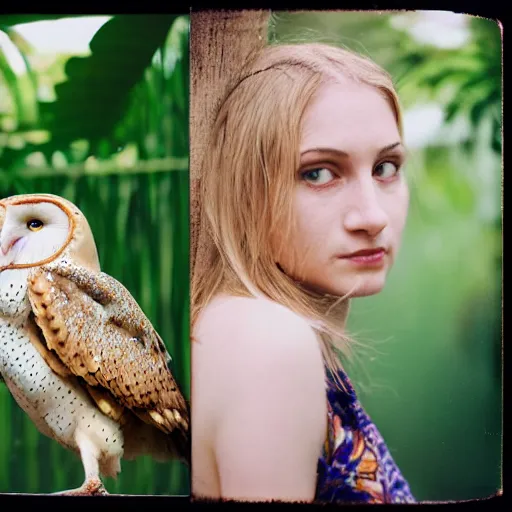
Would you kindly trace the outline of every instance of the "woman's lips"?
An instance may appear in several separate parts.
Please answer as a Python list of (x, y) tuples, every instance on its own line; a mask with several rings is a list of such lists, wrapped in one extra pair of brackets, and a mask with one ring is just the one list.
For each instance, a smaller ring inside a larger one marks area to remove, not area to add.
[(348, 260), (354, 263), (364, 265), (379, 265), (383, 263), (386, 252), (385, 248), (378, 248), (374, 249), (366, 249), (341, 256), (338, 258)]

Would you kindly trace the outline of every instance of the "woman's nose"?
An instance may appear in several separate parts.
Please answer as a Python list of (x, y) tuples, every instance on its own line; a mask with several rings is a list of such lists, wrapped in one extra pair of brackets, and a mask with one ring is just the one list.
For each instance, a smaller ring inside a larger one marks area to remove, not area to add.
[(388, 216), (383, 206), (378, 187), (372, 179), (371, 182), (360, 183), (352, 188), (349, 207), (344, 216), (344, 226), (348, 231), (355, 232), (365, 232), (372, 238), (376, 237), (388, 224)]

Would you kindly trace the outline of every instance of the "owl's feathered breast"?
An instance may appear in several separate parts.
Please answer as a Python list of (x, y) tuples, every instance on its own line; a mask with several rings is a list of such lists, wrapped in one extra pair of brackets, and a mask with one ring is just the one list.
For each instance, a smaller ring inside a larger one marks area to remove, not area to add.
[(0, 273), (0, 316), (20, 322), (29, 315), (31, 308), (27, 293), (28, 287), (27, 278), (31, 269), (18, 269), (16, 270), (5, 270)]

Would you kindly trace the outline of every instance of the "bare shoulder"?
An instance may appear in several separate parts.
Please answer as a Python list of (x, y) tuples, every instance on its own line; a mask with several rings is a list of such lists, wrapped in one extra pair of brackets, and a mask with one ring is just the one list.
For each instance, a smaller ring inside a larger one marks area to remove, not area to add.
[[(305, 320), (290, 310), (269, 300), (231, 297), (221, 297), (211, 302), (197, 321), (192, 348), (192, 413), (196, 448), (201, 442), (201, 450), (196, 450), (195, 467), (200, 469), (205, 452), (212, 452), (218, 472), (220, 496), (236, 498), (284, 498), (309, 499), (314, 495), (316, 464), (324, 440), (327, 414), (325, 390), (325, 376), (321, 350), (315, 333)], [(291, 480), (282, 475), (294, 475)], [(195, 489), (200, 489), (198, 477)]]
[(309, 389), (324, 390), (325, 375), (321, 350), (316, 335), (307, 321), (287, 308), (269, 300), (238, 297), (219, 297), (210, 303), (198, 320), (194, 334), (193, 351), (193, 377), (198, 386), (202, 383), (209, 389), (217, 389), (215, 400), (218, 406), (225, 405), (226, 400), (235, 401), (238, 397), (235, 388), (246, 394), (271, 392), (279, 387), (287, 386), (291, 389), (296, 385), (302, 394)]
[(321, 350), (316, 335), (305, 319), (283, 306), (266, 299), (223, 296), (212, 301), (199, 318), (194, 333), (194, 341), (192, 345), (192, 372), (197, 405), (208, 397), (205, 408), (212, 410), (207, 421), (214, 421), (224, 411), (234, 410), (239, 402), (259, 398), (268, 405), (272, 400), (276, 407), (287, 407), (293, 403), (311, 403), (325, 400), (325, 375)]
[(244, 350), (251, 349), (265, 354), (293, 349), (293, 353), (308, 352), (318, 352), (319, 348), (313, 331), (306, 320), (282, 305), (266, 299), (228, 296), (223, 296), (217, 298), (208, 305), (199, 317), (194, 335), (198, 342), (205, 347), (210, 347), (216, 350), (235, 350), (235, 339), (237, 345), (243, 346)]

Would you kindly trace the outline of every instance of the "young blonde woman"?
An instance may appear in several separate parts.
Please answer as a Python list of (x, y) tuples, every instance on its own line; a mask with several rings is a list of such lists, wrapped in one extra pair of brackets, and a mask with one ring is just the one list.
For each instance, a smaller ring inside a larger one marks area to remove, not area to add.
[(201, 187), (202, 228), (210, 239), (207, 269), (192, 278), (192, 492), (195, 497), (254, 500), (369, 502), (412, 502), (413, 496), (380, 435), (359, 402), (338, 356), (351, 344), (345, 333), (349, 299), (379, 293), (397, 253), (408, 210), (408, 189), (402, 169), (404, 158), (400, 106), (389, 75), (373, 62), (345, 50), (322, 44), (275, 45), (265, 48), (246, 68), (224, 99), (216, 117)]

